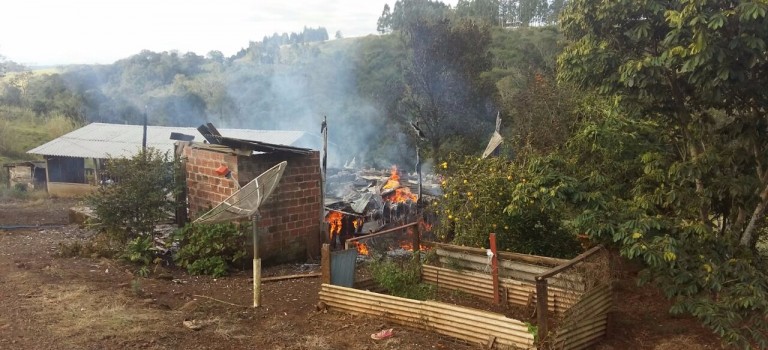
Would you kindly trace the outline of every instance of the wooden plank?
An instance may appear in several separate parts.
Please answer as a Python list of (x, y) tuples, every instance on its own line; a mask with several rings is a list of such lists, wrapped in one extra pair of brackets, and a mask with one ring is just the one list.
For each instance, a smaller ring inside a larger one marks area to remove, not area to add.
[(417, 226), (419, 222), (411, 223), (390, 229), (389, 229), (371, 234), (352, 238), (345, 241), (348, 242), (356, 242), (362, 240), (364, 240), (378, 236), (389, 234), (398, 231), (404, 230), (412, 226)]
[(278, 276), (262, 278), (261, 281), (264, 282), (278, 281), (292, 279), (309, 278), (318, 277), (322, 276), (322, 273), (318, 272), (319, 273), (297, 274), (281, 276)]
[(545, 273), (541, 274), (536, 277), (537, 280), (542, 279), (546, 279), (564, 271), (570, 268), (576, 264), (583, 261), (591, 256), (595, 254), (603, 249), (603, 245), (598, 245), (581, 254), (565, 263), (558, 266), (550, 270)]
[[(549, 257), (539, 256), (526, 254), (507, 252), (499, 252), (499, 258), (503, 260), (520, 261), (538, 265), (552, 266), (553, 267), (566, 263), (568, 260)], [(429, 245), (433, 247), (455, 252), (462, 252), (482, 256), (486, 256), (486, 250), (482, 248), (468, 247), (434, 242), (429, 244)]]
[(321, 264), (322, 284), (331, 284), (331, 263), (330, 244), (324, 243), (321, 249)]

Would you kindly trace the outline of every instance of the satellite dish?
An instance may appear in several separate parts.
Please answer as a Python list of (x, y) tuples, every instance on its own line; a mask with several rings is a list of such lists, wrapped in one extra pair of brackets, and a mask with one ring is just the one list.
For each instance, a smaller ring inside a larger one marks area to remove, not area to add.
[(257, 212), (259, 208), (274, 190), (279, 182), (287, 165), (287, 161), (283, 161), (260, 175), (251, 181), (215, 207), (198, 218), (192, 223), (217, 223), (237, 220), (250, 217)]

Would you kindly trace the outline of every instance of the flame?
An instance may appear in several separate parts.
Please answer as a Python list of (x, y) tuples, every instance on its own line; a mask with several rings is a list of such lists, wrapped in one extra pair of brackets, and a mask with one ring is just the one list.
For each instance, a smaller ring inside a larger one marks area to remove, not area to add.
[(326, 217), (325, 221), (329, 223), (329, 231), (330, 239), (332, 239), (335, 234), (340, 234), (342, 226), (342, 220), (343, 216), (342, 213), (335, 211), (330, 211)]
[[(402, 250), (413, 251), (413, 246), (412, 242), (409, 242), (405, 241), (399, 243), (400, 248), (404, 249)], [(420, 244), (418, 248), (422, 251), (428, 250), (430, 248), (422, 244)]]
[(391, 169), (391, 174), (385, 185), (384, 184), (383, 189), (393, 189), (399, 187), (400, 187), (400, 177), (398, 171), (397, 166), (393, 165)]
[(359, 254), (364, 255), (369, 255), (370, 253), (368, 248), (366, 244), (362, 243), (356, 241), (355, 244)]
[(417, 195), (413, 194), (408, 187), (402, 187), (400, 183), (400, 178), (397, 166), (393, 165), (391, 169), (391, 174), (389, 178), (385, 184), (382, 188), (383, 190), (394, 189), (394, 192), (388, 194), (386, 200), (394, 203), (405, 202), (409, 200), (416, 202), (418, 198)]
[(387, 200), (394, 203), (405, 202), (409, 200), (413, 201), (413, 202), (417, 201), (418, 197), (410, 191), (410, 189), (406, 187), (397, 188), (393, 193), (388, 195), (386, 199)]

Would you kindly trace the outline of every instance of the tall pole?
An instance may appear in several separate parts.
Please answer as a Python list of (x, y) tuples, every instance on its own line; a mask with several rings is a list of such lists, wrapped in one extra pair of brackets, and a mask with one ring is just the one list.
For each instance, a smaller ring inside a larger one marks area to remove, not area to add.
[(327, 117), (323, 115), (323, 120), (321, 124), (321, 132), (323, 136), (323, 152), (321, 164), (321, 183), (320, 190), (321, 188), (320, 213), (320, 220), (321, 234), (322, 236), (321, 241), (321, 245), (329, 235), (326, 231), (325, 218), (324, 201), (326, 181), (327, 161), (327, 146), (328, 142)]
[(416, 147), (416, 167), (418, 178), (418, 190), (417, 205), (421, 203), (422, 195), (422, 174), (421, 170), (420, 149), (418, 145)]
[(258, 238), (258, 228), (259, 214), (257, 211), (252, 217), (253, 246), (253, 308), (261, 306), (261, 261), (259, 257)]

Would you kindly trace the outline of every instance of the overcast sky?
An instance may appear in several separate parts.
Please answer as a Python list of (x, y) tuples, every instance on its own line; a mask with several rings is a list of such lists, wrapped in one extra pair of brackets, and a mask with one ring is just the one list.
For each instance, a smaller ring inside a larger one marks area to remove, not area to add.
[[(110, 63), (137, 53), (144, 49), (155, 51), (177, 50), (182, 53), (190, 51), (203, 55), (212, 50), (219, 50), (228, 56), (247, 46), (249, 41), (257, 41), (275, 32), (300, 32), (304, 26), (313, 27), (324, 26), (332, 39), (338, 29), (346, 37), (361, 36), (375, 33), (377, 20), (385, 3), (393, 4), (395, 0), (155, 0), (5, 0), (0, 7), (3, 14), (0, 24), (0, 54), (10, 60), (29, 65)], [(443, 1), (453, 5), (457, 0)]]

